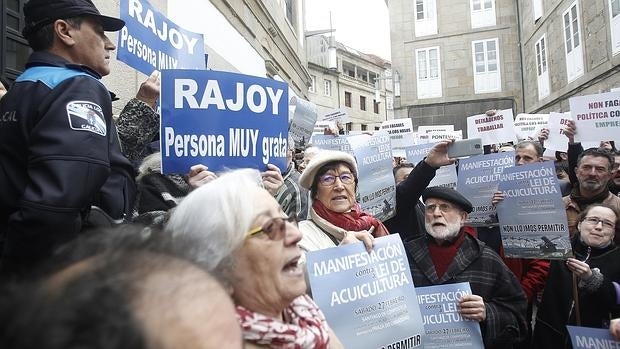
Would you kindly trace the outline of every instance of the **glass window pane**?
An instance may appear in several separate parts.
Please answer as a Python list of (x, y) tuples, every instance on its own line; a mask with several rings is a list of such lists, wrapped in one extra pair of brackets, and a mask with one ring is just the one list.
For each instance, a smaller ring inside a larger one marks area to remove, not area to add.
[(25, 64), (30, 53), (30, 48), (26, 45), (18, 42), (7, 37), (6, 63), (6, 67), (15, 70), (19, 71), (23, 71), (25, 67)]
[(472, 5), (473, 11), (477, 11), (481, 10), (481, 5), (480, 0), (473, 0), (473, 7)]
[(438, 77), (438, 68), (439, 70), (438, 63), (438, 50), (436, 49), (433, 49), (429, 50), (429, 56), (430, 76), (431, 78), (435, 78)]
[(477, 60), (476, 65), (476, 72), (479, 73), (484, 73), (485, 71), (485, 66), (484, 62), (478, 62)]
[(426, 51), (419, 51), (418, 54), (418, 78), (421, 79), (425, 79), (428, 77), (427, 70), (427, 66)]
[(492, 0), (485, 0), (484, 7), (486, 9), (491, 9), (492, 7)]
[(483, 52), (484, 52), (484, 46), (482, 42), (479, 42), (474, 44), (475, 49), (475, 53), (477, 54)]
[(612, 13), (612, 17), (615, 17), (620, 14), (620, 0), (612, 0), (611, 3)]
[(497, 64), (496, 60), (489, 60), (488, 67), (488, 72), (492, 72), (497, 71)]
[(416, 14), (416, 19), (421, 20), (425, 18), (424, 13), (424, 5), (423, 0), (416, 0), (416, 10), (417, 16)]
[(545, 45), (545, 39), (541, 40), (541, 53), (542, 67), (541, 65), (542, 72), (548, 71), (547, 70), (546, 52)]
[(573, 47), (575, 47), (579, 46), (579, 36), (578, 23), (575, 17), (575, 19), (573, 22), (573, 38), (574, 44), (573, 42)]
[(8, 0), (7, 3), (7, 9), (11, 10), (18, 13), (20, 12), (19, 0)]
[(7, 13), (7, 17), (6, 15), (7, 21), (7, 27), (19, 32), (19, 18), (18, 18)]
[(487, 41), (487, 50), (490, 51), (495, 51), (496, 49), (496, 45), (495, 41), (491, 40), (489, 41)]
[(485, 58), (484, 53), (476, 53), (475, 55), (475, 59), (477, 63), (478, 63), (482, 62), (484, 65)]

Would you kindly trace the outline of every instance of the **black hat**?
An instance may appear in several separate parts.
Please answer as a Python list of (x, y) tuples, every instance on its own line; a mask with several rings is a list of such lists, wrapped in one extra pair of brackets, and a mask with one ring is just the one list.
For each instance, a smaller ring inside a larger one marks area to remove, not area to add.
[(425, 202), (429, 198), (436, 198), (444, 200), (459, 206), (463, 210), (468, 213), (471, 213), (473, 209), (471, 202), (461, 194), (455, 190), (450, 188), (434, 186), (425, 189), (421, 196)]
[(87, 16), (96, 18), (102, 26), (105, 31), (117, 31), (121, 29), (125, 26), (125, 22), (118, 18), (103, 16), (94, 5), (91, 0), (30, 0), (24, 5), (25, 25), (23, 32), (24, 37), (27, 37), (35, 32), (45, 25), (49, 24), (58, 19), (64, 19), (82, 16)]

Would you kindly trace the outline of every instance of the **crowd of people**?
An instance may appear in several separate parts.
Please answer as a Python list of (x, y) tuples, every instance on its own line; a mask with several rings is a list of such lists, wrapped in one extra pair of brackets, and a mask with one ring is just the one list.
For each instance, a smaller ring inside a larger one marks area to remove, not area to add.
[[(552, 160), (543, 158), (545, 129), (538, 139), (493, 148), (514, 152), (515, 166), (545, 161), (555, 161), (566, 210), (574, 257), (566, 260), (515, 259), (505, 256), (497, 226), (472, 228), (466, 223), (473, 204), (455, 189), (428, 186), (440, 167), (457, 162), (447, 154), (451, 139), (435, 144), (425, 158), (415, 165), (399, 159), (393, 169), (396, 192), (396, 214), (384, 223), (363, 210), (357, 200), (359, 173), (356, 159), (348, 153), (307, 147), (302, 161), (296, 161), (294, 143), (290, 139), (286, 172), (270, 164), (261, 172), (249, 168), (214, 174), (204, 163), (193, 166), (184, 174), (163, 175), (157, 148), (159, 117), (155, 109), (160, 90), (158, 72), (151, 74), (117, 117), (112, 115), (112, 96), (99, 79), (110, 73), (109, 58), (115, 47), (104, 31), (119, 31), (125, 23), (119, 19), (102, 15), (90, 0), (30, 0), (24, 7), (26, 26), (23, 33), (33, 50), (24, 73), (12, 84), (0, 84), (0, 153), (0, 243), (0, 348), (340, 348), (344, 346), (311, 296), (305, 270), (306, 252), (361, 242), (369, 252), (379, 237), (398, 233), (404, 244), (415, 286), (469, 282), (472, 293), (457, 300), (460, 316), (479, 323), (485, 348), (570, 348), (566, 324), (609, 329), (620, 340), (620, 263), (620, 250), (617, 246), (620, 212), (620, 155), (610, 141), (585, 151), (574, 139), (576, 125), (570, 121), (565, 131), (569, 149)], [(505, 195), (499, 190), (491, 197), (493, 205), (501, 205)]]

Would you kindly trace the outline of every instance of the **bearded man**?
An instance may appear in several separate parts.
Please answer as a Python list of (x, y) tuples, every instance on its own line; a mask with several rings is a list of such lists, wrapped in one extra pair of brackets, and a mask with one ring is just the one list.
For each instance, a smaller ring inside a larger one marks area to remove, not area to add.
[(463, 296), (459, 301), (459, 313), (463, 317), (480, 323), (485, 348), (510, 348), (527, 337), (527, 329), (525, 317), (527, 301), (517, 279), (493, 250), (467, 232), (463, 226), (468, 214), (472, 211), (472, 204), (463, 196), (451, 188), (431, 187), (424, 190), (422, 195), (425, 205), (425, 225), (427, 233), (405, 244), (411, 270), (416, 287), (465, 282), (469, 282), (473, 294)]

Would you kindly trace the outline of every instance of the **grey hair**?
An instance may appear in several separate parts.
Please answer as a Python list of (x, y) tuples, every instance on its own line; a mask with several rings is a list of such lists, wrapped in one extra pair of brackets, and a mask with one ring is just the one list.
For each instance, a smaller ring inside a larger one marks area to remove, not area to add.
[(182, 249), (185, 257), (207, 269), (226, 284), (230, 283), (229, 275), (234, 251), (242, 245), (246, 232), (250, 230), (252, 222), (260, 208), (256, 207), (254, 200), (248, 196), (253, 188), (262, 188), (260, 173), (253, 169), (241, 169), (226, 173), (190, 193), (174, 210), (165, 228), (166, 232), (172, 236), (173, 243), (177, 249)]

